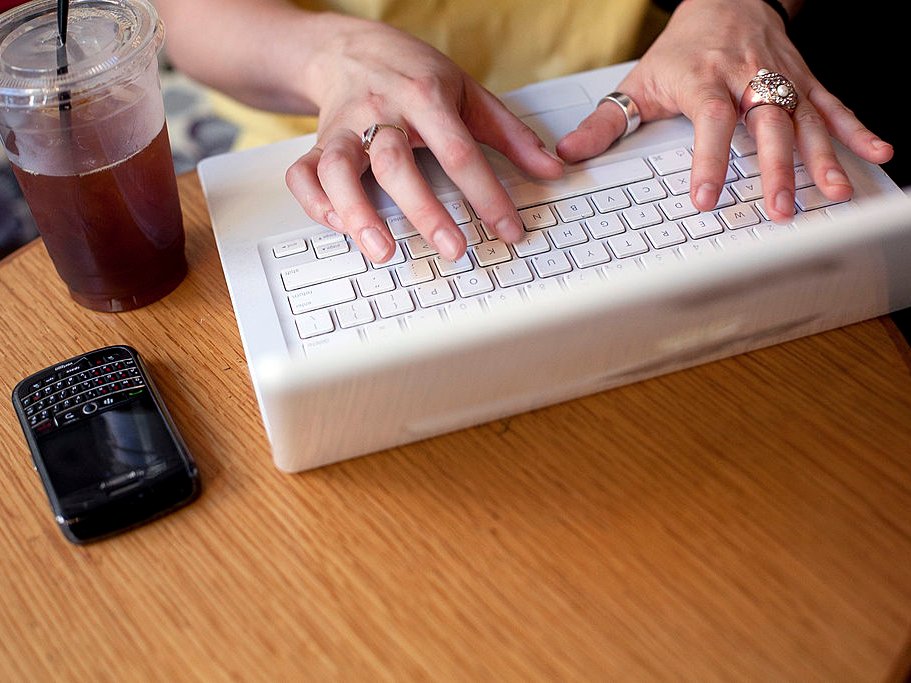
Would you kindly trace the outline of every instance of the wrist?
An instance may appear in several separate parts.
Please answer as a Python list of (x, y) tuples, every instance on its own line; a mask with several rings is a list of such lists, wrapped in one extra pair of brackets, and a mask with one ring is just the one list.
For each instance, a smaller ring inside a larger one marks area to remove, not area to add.
[(292, 31), (293, 41), (287, 44), (294, 46), (293, 64), (287, 72), (283, 87), (294, 100), (311, 103), (315, 114), (329, 90), (338, 85), (337, 68), (343, 60), (340, 51), (352, 35), (361, 34), (365, 24), (374, 23), (363, 19), (333, 12), (301, 12)]
[(260, 74), (258, 84), (254, 87), (270, 100), (266, 108), (277, 112), (296, 114), (317, 114), (319, 98), (324, 86), (324, 70), (319, 66), (320, 58), (324, 55), (327, 43), (335, 33), (341, 30), (347, 17), (327, 12), (311, 12), (294, 7), (289, 13), (271, 18), (268, 29), (258, 34), (258, 41), (263, 47), (257, 55), (254, 67)]

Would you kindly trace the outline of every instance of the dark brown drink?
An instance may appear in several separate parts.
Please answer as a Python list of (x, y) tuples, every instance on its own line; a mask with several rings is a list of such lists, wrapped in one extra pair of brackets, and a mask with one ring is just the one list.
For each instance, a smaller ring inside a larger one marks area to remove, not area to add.
[(38, 229), (59, 274), (69, 288), (73, 300), (91, 309), (110, 312), (130, 310), (152, 303), (172, 291), (186, 275), (185, 237), (166, 123), (148, 146), (124, 160), (101, 169), (80, 175), (60, 176), (36, 174), (12, 165), (16, 176), (34, 216)]

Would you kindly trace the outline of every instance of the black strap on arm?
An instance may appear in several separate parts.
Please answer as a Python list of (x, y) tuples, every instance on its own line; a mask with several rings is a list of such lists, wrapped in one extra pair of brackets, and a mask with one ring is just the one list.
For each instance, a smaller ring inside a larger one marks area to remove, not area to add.
[[(790, 18), (785, 8), (779, 0), (762, 0), (768, 5), (773, 8), (783, 21), (786, 27), (790, 22)], [(652, 0), (655, 5), (668, 12), (673, 12), (676, 7), (684, 0)]]

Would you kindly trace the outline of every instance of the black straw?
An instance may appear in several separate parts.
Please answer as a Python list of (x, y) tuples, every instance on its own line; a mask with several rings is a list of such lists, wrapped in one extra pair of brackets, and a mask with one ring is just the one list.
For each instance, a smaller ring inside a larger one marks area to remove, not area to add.
[[(68, 74), (68, 63), (66, 45), (67, 26), (69, 5), (69, 0), (58, 0), (57, 5), (57, 24), (59, 40), (56, 48), (57, 76)], [(59, 109), (62, 118), (68, 123), (68, 116), (64, 116), (62, 112), (67, 112), (71, 109), (70, 96), (69, 91), (64, 91), (60, 93), (59, 102)]]
[(57, 5), (57, 27), (61, 45), (65, 45), (67, 36), (67, 25), (69, 5), (69, 0), (58, 0)]

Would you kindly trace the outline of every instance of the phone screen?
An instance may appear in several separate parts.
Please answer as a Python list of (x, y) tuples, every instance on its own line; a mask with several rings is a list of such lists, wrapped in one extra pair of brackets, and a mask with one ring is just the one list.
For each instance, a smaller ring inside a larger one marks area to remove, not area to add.
[(83, 420), (36, 437), (48, 478), (62, 508), (66, 508), (69, 501), (75, 503), (128, 484), (133, 481), (148, 480), (175, 467), (181, 467), (183, 462), (174, 440), (157, 410), (148, 389), (140, 389), (133, 399), (109, 408), (87, 420)]

